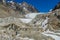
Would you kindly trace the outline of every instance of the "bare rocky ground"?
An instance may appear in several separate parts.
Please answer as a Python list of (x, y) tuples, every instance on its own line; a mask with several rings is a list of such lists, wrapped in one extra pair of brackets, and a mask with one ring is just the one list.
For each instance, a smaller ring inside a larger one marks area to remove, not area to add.
[(54, 39), (48, 36), (48, 37), (38, 32), (34, 31), (19, 31), (21, 32), (16, 35), (15, 31), (13, 30), (0, 30), (0, 40), (54, 40)]

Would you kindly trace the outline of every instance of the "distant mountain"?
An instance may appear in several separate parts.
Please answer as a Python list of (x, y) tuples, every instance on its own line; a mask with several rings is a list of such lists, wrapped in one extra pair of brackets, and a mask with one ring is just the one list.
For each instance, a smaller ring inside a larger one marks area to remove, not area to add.
[(21, 3), (19, 3), (19, 8), (20, 12), (25, 13), (35, 13), (39, 12), (36, 8), (31, 5), (27, 4), (29, 3), (23, 2)]
[[(3, 4), (0, 3), (0, 15), (1, 13), (0, 17), (7, 17), (11, 16), (16, 17), (24, 17), (25, 14), (32, 13), (38, 13), (39, 11), (34, 7), (25, 2), (20, 3), (18, 4), (14, 2), (10, 1), (9, 3)], [(12, 3), (12, 4), (11, 5), (11, 3)], [(21, 16), (21, 14), (22, 14), (22, 15)]]

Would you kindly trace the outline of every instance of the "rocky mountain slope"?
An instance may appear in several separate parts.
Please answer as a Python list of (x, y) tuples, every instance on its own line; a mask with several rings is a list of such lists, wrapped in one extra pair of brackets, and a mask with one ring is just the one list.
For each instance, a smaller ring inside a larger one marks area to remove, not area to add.
[[(48, 13), (44, 14), (46, 13), (38, 13), (38, 10), (37, 10), (33, 7), (25, 2), (19, 3), (21, 4), (15, 4), (14, 2), (10, 3), (12, 2), (8, 2), (7, 4), (2, 4), (4, 5), (0, 4), (0, 40), (59, 40), (60, 38), (60, 9), (58, 8), (57, 10), (56, 8), (52, 11)], [(52, 34), (52, 35), (51, 36), (51, 34)], [(47, 37), (47, 35), (48, 35), (48, 36)], [(54, 38), (54, 36), (55, 36), (55, 37)]]
[[(10, 1), (4, 4), (1, 4), (0, 2), (0, 12), (1, 10), (0, 14), (1, 16), (0, 17), (10, 17), (8, 16), (19, 17), (17, 18), (21, 17), (24, 17), (25, 14), (30, 13), (34, 13), (32, 12), (37, 13), (39, 12), (37, 9), (30, 5), (25, 2), (19, 3), (19, 4), (12, 2), (14, 1)], [(3, 14), (2, 15), (2, 13), (3, 13)]]

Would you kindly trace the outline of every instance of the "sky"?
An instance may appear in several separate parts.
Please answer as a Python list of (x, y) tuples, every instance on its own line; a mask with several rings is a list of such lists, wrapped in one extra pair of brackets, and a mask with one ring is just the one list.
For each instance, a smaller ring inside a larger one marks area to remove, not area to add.
[(49, 10), (54, 8), (56, 5), (56, 3), (57, 5), (59, 1), (60, 3), (60, 0), (14, 0), (15, 2), (20, 3), (24, 1), (33, 6), (39, 11), (42, 12), (49, 12)]

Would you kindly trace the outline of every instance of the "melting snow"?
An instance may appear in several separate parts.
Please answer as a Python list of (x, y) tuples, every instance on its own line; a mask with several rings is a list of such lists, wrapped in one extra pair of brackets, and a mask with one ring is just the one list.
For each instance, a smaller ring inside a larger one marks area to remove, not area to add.
[[(51, 31), (48, 30), (44, 32), (41, 34), (48, 36), (49, 36), (55, 39), (56, 40), (60, 40), (60, 36), (54, 35), (53, 34), (60, 34), (60, 33), (55, 33)], [(48, 33), (52, 33), (52, 34), (48, 34)]]

